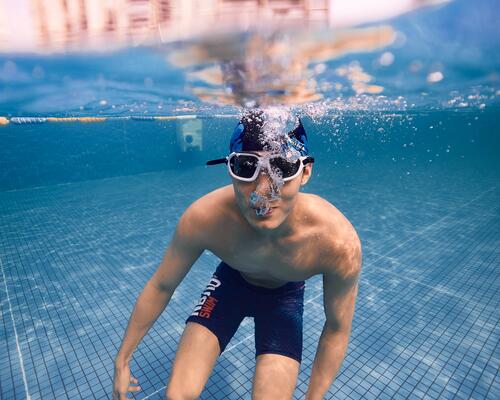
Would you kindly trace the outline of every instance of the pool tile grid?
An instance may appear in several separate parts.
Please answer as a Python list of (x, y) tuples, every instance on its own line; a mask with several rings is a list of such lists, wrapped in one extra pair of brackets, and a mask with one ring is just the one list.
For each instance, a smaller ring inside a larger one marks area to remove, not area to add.
[[(497, 225), (495, 223), (491, 223), (489, 227), (490, 228), (489, 233), (480, 238), (481, 240), (477, 242), (481, 245), (485, 239), (489, 237), (493, 243), (498, 243), (498, 235), (495, 235), (494, 229)], [(398, 276), (398, 281), (404, 281), (409, 279), (404, 275), (405, 270), (403, 265), (398, 264), (398, 257), (395, 257), (394, 264), (400, 267), (398, 273), (390, 271), (394, 276)], [(369, 267), (365, 266), (363, 274), (365, 278), (369, 275), (375, 275), (379, 274), (380, 268), (377, 268), (377, 266)], [(477, 396), (485, 395), (488, 391), (483, 388), (479, 388), (477, 384), (476, 384), (473, 389), (479, 392), (474, 394), (476, 394), (476, 398), (482, 398)], [(456, 395), (460, 398), (469, 398), (470, 393), (465, 393), (463, 392), (453, 393), (450, 395), (454, 399)], [(490, 312), (494, 318), (494, 320), (498, 321), (498, 314), (496, 311), (496, 307), (489, 306)], [(416, 251), (412, 254), (426, 254), (430, 252), (428, 247), (426, 252), (422, 252)], [(429, 285), (425, 285), (430, 289), (440, 291), (440, 288), (435, 288)], [(431, 398), (436, 398), (437, 394), (426, 393)], [(493, 365), (498, 365), (498, 358), (493, 361)], [(498, 284), (496, 284), (496, 290), (492, 291), (498, 293)], [(417, 283), (420, 284), (422, 283), (415, 280), (411, 279), (410, 280)], [(485, 308), (480, 304), (476, 304), (479, 308)], [(357, 311), (357, 315), (361, 314), (362, 316), (363, 312), (361, 311)], [(412, 391), (413, 394), (418, 393), (421, 397), (422, 393)], [(497, 332), (496, 327), (497, 326), (493, 327), (494, 332)], [(462, 382), (461, 385), (467, 386), (467, 384)], [(498, 260), (498, 250), (496, 253), (496, 257)], [(498, 263), (494, 263), (491, 265), (498, 265)], [(355, 332), (353, 337), (357, 337)], [(483, 309), (479, 312), (484, 313)], [(488, 265), (488, 259), (485, 264)], [(463, 260), (465, 264), (467, 260)], [(498, 335), (496, 340), (498, 343)], [(391, 398), (393, 395), (391, 392)], [(491, 386), (490, 389), (493, 387), (495, 386)], [(467, 332), (465, 335), (469, 334)], [(490, 351), (493, 349), (489, 349)], [(470, 385), (470, 381), (468, 384)], [(484, 365), (480, 366), (483, 367)]]
[[(499, 301), (498, 291), (500, 284), (500, 279), (494, 268), (499, 264), (498, 241), (489, 239), (495, 236), (498, 229), (497, 219), (493, 219), (490, 223), (481, 221), (481, 229), (472, 233), (477, 239), (477, 246), (473, 247), (463, 248), (460, 241), (455, 240), (451, 241), (438, 238), (438, 231), (434, 240), (430, 235), (426, 238), (407, 244), (413, 246), (414, 253), (407, 253), (404, 248), (397, 249), (389, 256), (376, 256), (377, 269), (393, 275), (395, 279), (402, 279), (404, 274), (404, 279), (428, 286), (446, 293), (451, 296), (455, 296), (473, 303), (477, 303), (479, 299), (483, 305), (496, 309)], [(455, 235), (464, 231), (459, 225), (456, 229), (449, 229), (447, 233)]]
[[(233, 391), (229, 393), (232, 395), (236, 393), (244, 399), (245, 393), (248, 397), (249, 390), (248, 383), (248, 379), (252, 376), (247, 373), (251, 373), (253, 357), (253, 350), (252, 325), (250, 322), (246, 327), (242, 327), (240, 336), (233, 339), (237, 345), (238, 340), (246, 340), (235, 347), (234, 350), (238, 350), (237, 353), (233, 351), (234, 354), (228, 353), (228, 360), (231, 355), (234, 359), (233, 363), (236, 363), (236, 360), (243, 358), (247, 362), (243, 365), (246, 367), (241, 366), (237, 371), (243, 370), (244, 374), (242, 374), (242, 381), (247, 383), (246, 388), (241, 386), (241, 383), (237, 380), (231, 380), (234, 373), (234, 368), (232, 368), (233, 364), (224, 362), (227, 361), (222, 358), (219, 362), (220, 366), (219, 369), (214, 372), (214, 376), (211, 380), (207, 386), (207, 398), (225, 398), (216, 396), (222, 396), (220, 387), (224, 387), (229, 385)], [(370, 396), (378, 396), (379, 398), (383, 398), (388, 395), (383, 391), (378, 394), (374, 394), (377, 392), (375, 384), (372, 384), (368, 387), (364, 388), (358, 385), (354, 391), (349, 391), (352, 386), (352, 382), (347, 381), (347, 386), (345, 385), (341, 386), (342, 393), (343, 392), (349, 393), (348, 398), (361, 398), (359, 392), (363, 394), (368, 397), (362, 397), (367, 399)], [(213, 258), (206, 262), (210, 262), (210, 267), (211, 268), (206, 268), (200, 269), (197, 264), (196, 268), (193, 269), (193, 273), (198, 270), (202, 271), (203, 279), (201, 279), (193, 286), (192, 290), (196, 292), (200, 292), (206, 282), (206, 277), (212, 273), (207, 269), (213, 269), (215, 265), (211, 264)], [(497, 371), (496, 371), (494, 376), (495, 377), (491, 378), (491, 364), (488, 364), (485, 369), (485, 370), (489, 377), (490, 381), (489, 391), (486, 396), (496, 395), (498, 391)], [(317, 338), (311, 337), (315, 334), (311, 333), (309, 337), (306, 333), (305, 338), (306, 338), (304, 347), (310, 352), (309, 357), (305, 359), (312, 363), (312, 357), (314, 357), (314, 354), (316, 343)], [(322, 326), (321, 315), (322, 306), (318, 303), (314, 303), (312, 306), (318, 309), (314, 316), (313, 320), (310, 325), (314, 324), (318, 325), (318, 329), (308, 329), (312, 332), (320, 333), (317, 332), (320, 331)], [(160, 338), (157, 343), (156, 338), (153, 342), (153, 345), (158, 345), (155, 348), (157, 355), (158, 353), (158, 349), (163, 348), (169, 344), (165, 339), (170, 337), (170, 340), (176, 340), (172, 335), (168, 336), (163, 336), (160, 332), (158, 335)], [(348, 368), (351, 358), (348, 353), (348, 356), (345, 361), (343, 370), (337, 379), (338, 382), (342, 382), (344, 374), (344, 370), (352, 373), (352, 369)], [(363, 272), (363, 276), (360, 289), (361, 291), (365, 287), (369, 288), (368, 284), (370, 283), (370, 280), (365, 280), (365, 271), (369, 271), (367, 267)], [(308, 289), (312, 289), (316, 291), (320, 290), (320, 281), (318, 281), (314, 284), (310, 281), (308, 281)], [(146, 362), (148, 362), (151, 364), (151, 357), (155, 355), (154, 352), (152, 354), (148, 354), (144, 359), (144, 361), (140, 363), (143, 370), (147, 368), (143, 367)], [(165, 355), (160, 352), (160, 356), (154, 361), (158, 361), (165, 371), (165, 361), (164, 357)], [(369, 377), (374, 374), (375, 377), (377, 377), (376, 372), (372, 371), (367, 375), (365, 373), (362, 368), (357, 375), (354, 376), (359, 378), (360, 376), (365, 375)], [(183, 315), (178, 317), (181, 321), (186, 317), (185, 306), (181, 306), (182, 301), (180, 299), (178, 303), (179, 308), (183, 308)], [(405, 388), (401, 388), (401, 393), (396, 392), (396, 398), (404, 398), (404, 393)], [(415, 383), (407, 378), (403, 383), (406, 382), (406, 386), (411, 389), (411, 385)], [(174, 336), (177, 335), (177, 339), (180, 332), (178, 328), (182, 328), (182, 323), (177, 326), (176, 327)], [(189, 299), (193, 304), (193, 306), (197, 299), (193, 299), (192, 293), (189, 293)], [(442, 391), (439, 398), (446, 398), (448, 392)], [(353, 338), (356, 338), (356, 331), (354, 331), (357, 325), (356, 324), (357, 319), (355, 319), (355, 327), (353, 327), (353, 334)], [(496, 343), (498, 343), (498, 334), (493, 334), (490, 332), (489, 338), (496, 335)], [(153, 334), (154, 328), (153, 328), (148, 336), (151, 335), (152, 339), (157, 337)], [(228, 378), (228, 374), (223, 373), (230, 368), (229, 382), (227, 382)], [(161, 326), (165, 326), (163, 321), (158, 320), (157, 323)], [(364, 310), (362, 304), (358, 305), (358, 310)], [(128, 316), (129, 310), (124, 310), (126, 311), (120, 313)], [(365, 339), (369, 344), (369, 338), (373, 335), (368, 335)], [(114, 260), (114, 262), (119, 262), (124, 260), (119, 258)], [(121, 289), (125, 294), (128, 288), (126, 287)], [(390, 281), (393, 277), (388, 276), (384, 278)], [(390, 351), (388, 356), (387, 356), (386, 360), (391, 360)], [(98, 393), (94, 393), (94, 398), (99, 398)], [(135, 359), (140, 351), (138, 351), (142, 349), (138, 349), (136, 352)], [(357, 198), (354, 196), (352, 200), (354, 204)], [(431, 393), (432, 393), (430, 388), (428, 394), (432, 399)], [(361, 364), (365, 366), (364, 370), (369, 369), (365, 364)], [(390, 369), (391, 365), (387, 363), (388, 367), (385, 369)], [(153, 372), (149, 371), (145, 375), (151, 374)], [(133, 295), (127, 299), (134, 299)], [(460, 397), (461, 393), (460, 390), (457, 392)], [(113, 311), (116, 312), (120, 312), (119, 309)], [(224, 376), (227, 379), (219, 379)], [(415, 389), (417, 394), (421, 393)], [(91, 352), (87, 357), (92, 356)], [(300, 392), (300, 385), (297, 391)], [(185, 296), (181, 294), (181, 299)], [(171, 324), (171, 319), (169, 318), (170, 326)], [(318, 319), (318, 321), (314, 321), (314, 318)], [(247, 357), (242, 356), (247, 353)], [(316, 299), (313, 299), (314, 302), (320, 298)], [(306, 310), (306, 318), (308, 318), (307, 315), (308, 315)], [(337, 385), (337, 381), (334, 386), (335, 388)], [(315, 296), (309, 296), (310, 299)], [(174, 307), (175, 302), (173, 302), (172, 305)], [(399, 380), (394, 380), (395, 382), (399, 382)], [(367, 386), (367, 383), (365, 382), (364, 386)], [(175, 346), (175, 345), (171, 347), (172, 350)], [(155, 384), (156, 385), (151, 387), (159, 387)], [(85, 283), (82, 287), (86, 287)], [(355, 339), (353, 339), (353, 343), (355, 343)], [(490, 347), (490, 355), (492, 350)], [(464, 382), (463, 386), (467, 386)], [(412, 396), (412, 392), (410, 392), (410, 396)], [(143, 341), (146, 342), (147, 338)], [(192, 292), (189, 289), (188, 292)], [(306, 322), (307, 325), (310, 322)], [(370, 332), (368, 327), (368, 331), (366, 332)], [(244, 345), (244, 348), (240, 347)], [(357, 354), (354, 351), (353, 354)], [(159, 357), (162, 360), (158, 360)], [(378, 368), (381, 365), (377, 365)], [(395, 379), (398, 379), (397, 375)], [(368, 380), (373, 378), (367, 378)], [(362, 338), (361, 334), (359, 337)], [(487, 397), (490, 398), (495, 398), (493, 397)], [(167, 309), (167, 314), (169, 311)], [(162, 316), (160, 319), (164, 318)], [(362, 360), (366, 362), (363, 358)], [(137, 271), (134, 273), (137, 274)], [(434, 386), (438, 388), (438, 386)]]
[[(414, 296), (415, 288), (408, 290), (408, 295), (405, 299), (397, 296), (401, 286), (397, 286), (385, 296), (377, 300), (386, 304), (384, 309), (389, 317), (382, 318), (378, 311), (371, 311), (369, 307), (375, 307), (362, 301), (358, 301), (352, 339), (349, 352), (342, 370), (337, 379), (331, 394), (336, 392), (335, 387), (345, 393), (351, 388), (350, 394), (355, 388), (352, 383), (343, 378), (344, 374), (351, 374), (356, 371), (355, 382), (368, 374), (387, 384), (381, 391), (393, 397), (395, 394), (392, 389), (397, 386), (403, 393), (406, 389), (402, 377), (409, 381), (405, 384), (412, 393), (415, 388), (407, 377), (414, 374), (411, 370), (404, 372), (410, 362), (400, 363), (401, 357), (400, 353), (409, 354), (408, 360), (416, 359), (421, 363), (430, 359), (426, 349), (431, 348), (431, 352), (436, 350), (436, 345), (432, 341), (434, 332), (429, 329), (438, 327), (443, 324), (447, 315), (446, 307), (451, 305), (449, 301), (442, 303), (447, 297), (436, 291), (427, 303), (429, 305), (421, 308), (420, 313), (431, 307), (441, 306), (445, 310), (438, 314), (429, 315), (430, 322), (421, 317), (416, 321), (421, 325), (426, 322), (423, 328), (416, 333), (412, 331), (415, 320), (415, 316), (405, 304)], [(370, 301), (370, 282), (363, 278), (360, 285), (360, 294), (367, 296)], [(439, 379), (439, 373), (435, 367), (433, 377), (428, 370), (427, 376), (432, 376), (433, 380)], [(433, 390), (441, 389), (445, 383), (437, 381), (433, 386)], [(396, 352), (389, 345), (395, 341), (402, 349)], [(314, 348), (316, 338), (308, 337), (305, 342), (309, 341)], [(319, 304), (313, 302), (320, 316), (322, 308)], [(455, 330), (464, 337), (470, 334), (470, 331), (461, 332), (457, 329)], [(305, 325), (311, 327), (315, 322), (316, 317), (311, 321), (307, 321)], [(444, 332), (450, 331), (450, 320), (444, 328)], [(452, 308), (457, 307), (460, 303), (452, 299)], [(316, 331), (320, 331), (323, 318), (317, 325)], [(441, 349), (446, 348), (448, 342), (439, 344)], [(369, 391), (377, 391), (371, 386), (365, 388)], [(441, 362), (450, 362), (449, 355)], [(308, 375), (304, 374), (303, 383), (307, 381)], [(385, 279), (380, 279), (380, 284), (386, 284)], [(390, 297), (394, 295), (394, 302), (390, 302)], [(400, 333), (406, 330), (408, 331), (406, 336)], [(370, 378), (362, 384), (367, 386)], [(310, 352), (311, 359), (315, 356)], [(367, 393), (361, 393), (363, 398)], [(372, 315), (365, 317), (368, 312)], [(452, 320), (453, 325), (458, 323)], [(418, 353), (426, 350), (424, 354)]]
[[(396, 349), (392, 349), (394, 354), (390, 357), (384, 355), (383, 359), (372, 364), (373, 371), (377, 371), (381, 365), (390, 365), (397, 368), (391, 378), (402, 384), (401, 379), (413, 374), (405, 370), (412, 361), (416, 361), (420, 365), (427, 364), (433, 368), (426, 371), (426, 377), (439, 380), (441, 372), (436, 366), (436, 355), (432, 354), (437, 348), (450, 350), (451, 346), (449, 342), (451, 336), (445, 338), (447, 342), (435, 344), (439, 337), (435, 335), (452, 332), (455, 336), (464, 337), (470, 334), (470, 330), (460, 331), (460, 324), (465, 322), (475, 310), (469, 307), (465, 309), (467, 313), (460, 321), (461, 316), (453, 311), (460, 308), (460, 302), (438, 292), (423, 288), (427, 293), (424, 297), (418, 296), (418, 301), (414, 299), (417, 295), (419, 288), (415, 286), (405, 288), (408, 292), (407, 296), (398, 296), (394, 293), (394, 289), (401, 290), (400, 286), (395, 286), (393, 290), (381, 289), (380, 293), (388, 292), (387, 296), (379, 296), (378, 302), (386, 304), (380, 307), (388, 314), (387, 318), (379, 312), (371, 312), (371, 316), (366, 319), (362, 318), (359, 323), (365, 327), (365, 332), (354, 331), (356, 340), (363, 340), (367, 343), (376, 343), (377, 352), (384, 352), (391, 343), (397, 343)], [(441, 361), (438, 356), (437, 360), (447, 364), (450, 360), (448, 353)], [(368, 309), (361, 306), (358, 314), (369, 313)], [(416, 388), (409, 381), (408, 389), (413, 393)], [(439, 307), (439, 311), (432, 314), (428, 313), (428, 309), (435, 309)], [(404, 356), (408, 357), (406, 363), (400, 363)], [(370, 363), (363, 362), (364, 368), (368, 367)], [(394, 294), (394, 300), (387, 298)], [(474, 321), (475, 327), (480, 325)], [(352, 355), (357, 352), (354, 348)], [(399, 386), (404, 389), (403, 385)]]
[(19, 339), (12, 311), (12, 305), (10, 299), (10, 295), (1, 259), (0, 261), (1, 276), (2, 280), (0, 289), (1, 297), (0, 305), (1, 319), (0, 329), (1, 333), (0, 340), (0, 354), (3, 355), (0, 361), (0, 369), (2, 372), (0, 383), (0, 393), (8, 393), (14, 396), (22, 396), (27, 390), (26, 374), (23, 365), (22, 353), (19, 348)]
[[(82, 371), (89, 366), (87, 361), (90, 356), (100, 359), (102, 352), (106, 347), (101, 338), (93, 336), (91, 329), (98, 325), (98, 321), (92, 321), (90, 317), (83, 321), (80, 316), (81, 310), (77, 310), (73, 307), (69, 312), (52, 314), (48, 313), (46, 307), (47, 299), (43, 299), (42, 310), (47, 312), (48, 318), (39, 317), (33, 321), (33, 326), (41, 325), (45, 332), (24, 327), (24, 322), (30, 319), (23, 316), (23, 329), (30, 338), (33, 334), (41, 338), (32, 342), (29, 338), (23, 348), (28, 350), (31, 356), (25, 362), (25, 367), (28, 372), (37, 368), (37, 374), (28, 374), (31, 379), (39, 377), (42, 382), (48, 377), (48, 372), (44, 373), (39, 364), (40, 358), (46, 364), (50, 365), (43, 370), (57, 371), (56, 376), (62, 377), (63, 390), (74, 389), (77, 385), (73, 375), (78, 379), (77, 373)], [(36, 318), (40, 309), (33, 308), (28, 315)], [(87, 374), (83, 374), (79, 383), (84, 385), (89, 383), (86, 378)], [(68, 369), (64, 370), (59, 367), (61, 363), (65, 366), (71, 366), (71, 374)], [(88, 330), (84, 329), (86, 324), (94, 327)], [(107, 371), (94, 371), (101, 375)], [(74, 301), (70, 301), (69, 304), (79, 304)], [(91, 344), (91, 352), (86, 352)], [(77, 353), (79, 357), (69, 357)], [(48, 300), (54, 302), (54, 296)], [(41, 340), (47, 336), (50, 340)], [(36, 395), (37, 391), (33, 391), (32, 396)], [(47, 335), (47, 328), (51, 330)], [(42, 392), (43, 387), (38, 386)], [(77, 336), (75, 331), (79, 331)], [(55, 389), (53, 393), (58, 393)]]
[[(62, 260), (62, 264), (65, 265), (69, 265), (68, 260)], [(128, 318), (128, 313), (126, 310), (124, 314), (123, 313), (124, 318)], [(86, 285), (83, 286), (86, 286), (91, 282), (86, 282)], [(22, 265), (22, 263), (18, 263), (18, 265)], [(51, 280), (51, 282), (53, 278), (54, 280), (54, 277), (52, 277)], [(49, 318), (50, 321), (53, 318)], [(112, 282), (112, 280), (109, 281)], [(83, 287), (82, 289), (84, 289)], [(36, 258), (36, 255), (35, 256)], [(77, 303), (78, 305), (78, 302)]]

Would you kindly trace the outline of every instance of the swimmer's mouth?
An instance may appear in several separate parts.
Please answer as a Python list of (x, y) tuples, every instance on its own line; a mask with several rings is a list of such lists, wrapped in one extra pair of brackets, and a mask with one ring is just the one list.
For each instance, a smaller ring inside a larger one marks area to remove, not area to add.
[(265, 213), (263, 213), (263, 210), (258, 208), (253, 208), (253, 211), (257, 213), (257, 215), (265, 216), (272, 215), (274, 213), (274, 209), (279, 208), (277, 207), (271, 207), (270, 209), (269, 207)]

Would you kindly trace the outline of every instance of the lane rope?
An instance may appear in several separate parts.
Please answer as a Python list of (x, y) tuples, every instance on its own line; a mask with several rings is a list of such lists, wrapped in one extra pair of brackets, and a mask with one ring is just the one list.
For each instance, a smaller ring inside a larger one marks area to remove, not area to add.
[(7, 125), (11, 123), (19, 125), (30, 124), (55, 123), (72, 122), (89, 123), (93, 123), (109, 121), (132, 120), (133, 121), (155, 121), (178, 120), (201, 119), (207, 119), (238, 118), (238, 115), (234, 115), (216, 114), (212, 116), (202, 116), (193, 114), (194, 115), (152, 116), (115, 116), (99, 117), (95, 116), (79, 117), (13, 117), (9, 118), (0, 116), (0, 125)]

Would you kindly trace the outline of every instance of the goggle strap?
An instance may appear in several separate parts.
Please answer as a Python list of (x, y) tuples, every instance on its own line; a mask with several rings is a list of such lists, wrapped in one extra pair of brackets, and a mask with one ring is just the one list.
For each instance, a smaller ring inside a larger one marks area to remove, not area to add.
[(208, 161), (207, 160), (206, 165), (215, 165), (220, 164), (227, 163), (227, 158), (220, 158), (222, 159), (217, 159)]
[[(212, 160), (206, 162), (206, 165), (212, 165), (223, 164), (227, 164), (228, 160), (228, 158), (226, 157), (224, 158)], [(307, 157), (307, 158), (303, 160), (303, 164), (305, 165), (310, 163), (314, 163), (314, 157)]]

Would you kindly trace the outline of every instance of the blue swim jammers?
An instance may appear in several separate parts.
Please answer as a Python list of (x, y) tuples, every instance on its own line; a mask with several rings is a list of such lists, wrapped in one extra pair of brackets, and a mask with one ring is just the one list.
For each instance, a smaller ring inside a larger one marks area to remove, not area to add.
[(271, 353), (287, 356), (301, 362), (303, 338), (302, 328), (303, 322), (303, 305), (305, 282), (289, 282), (282, 286), (272, 289), (253, 285), (244, 279), (239, 272), (222, 261), (214, 273), (193, 312), (186, 321), (199, 323), (213, 332), (218, 339), (220, 347), (222, 353), (237, 330), (244, 317), (249, 316), (254, 318), (255, 326), (255, 337), (256, 357), (261, 354)]

